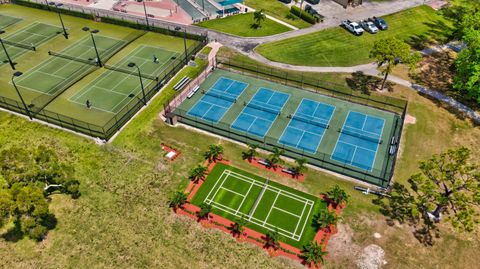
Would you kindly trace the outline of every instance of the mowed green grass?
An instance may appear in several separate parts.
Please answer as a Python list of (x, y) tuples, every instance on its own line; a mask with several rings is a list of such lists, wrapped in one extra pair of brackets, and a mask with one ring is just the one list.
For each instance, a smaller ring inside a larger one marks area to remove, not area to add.
[(253, 27), (254, 19), (253, 13), (248, 13), (246, 14), (241, 14), (218, 19), (211, 20), (202, 22), (198, 24), (199, 26), (223, 32), (234, 35), (245, 37), (256, 37), (273, 35), (293, 30), (288, 27), (272, 20), (268, 19), (268, 18), (263, 21), (260, 28)]
[(404, 40), (416, 47), (420, 47), (426, 43), (434, 40), (442, 42), (451, 32), (450, 24), (438, 13), (428, 6), (421, 6), (384, 17), (389, 25), (389, 29), (375, 34), (364, 33), (361, 37), (355, 36), (345, 29), (341, 27), (337, 27), (301, 36), (278, 41), (259, 46), (256, 51), (270, 60), (289, 64), (307, 66), (350, 66), (367, 63), (373, 61), (369, 57), (370, 50), (372, 49), (374, 42), (385, 38), (394, 37)]
[(257, 10), (263, 9), (266, 13), (289, 24), (298, 28), (306, 28), (312, 25), (295, 16), (291, 16), (290, 9), (279, 1), (277, 0), (245, 0), (245, 5), (253, 8)]
[(312, 241), (316, 233), (316, 229), (312, 225), (312, 218), (318, 211), (327, 209), (327, 203), (318, 197), (299, 191), (272, 181), (268, 181), (264, 178), (255, 175), (234, 167), (219, 163), (212, 170), (191, 202), (198, 206), (204, 202), (212, 203), (213, 212), (234, 222), (242, 216), (248, 221), (247, 227), (264, 234), (271, 230), (278, 229), (281, 236), (280, 240), (295, 247), (300, 248)]

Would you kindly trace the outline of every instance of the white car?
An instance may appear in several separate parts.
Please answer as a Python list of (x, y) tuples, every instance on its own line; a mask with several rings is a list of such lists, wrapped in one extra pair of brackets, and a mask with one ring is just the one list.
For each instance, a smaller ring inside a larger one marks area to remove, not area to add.
[(350, 20), (345, 20), (347, 21), (343, 21), (342, 24), (345, 28), (354, 34), (358, 36), (363, 34), (364, 30), (362, 28), (359, 24), (355, 22), (351, 22)]
[(378, 32), (379, 30), (378, 28), (373, 22), (369, 21), (362, 21), (360, 24), (364, 30), (365, 29), (368, 32), (372, 34), (374, 34)]

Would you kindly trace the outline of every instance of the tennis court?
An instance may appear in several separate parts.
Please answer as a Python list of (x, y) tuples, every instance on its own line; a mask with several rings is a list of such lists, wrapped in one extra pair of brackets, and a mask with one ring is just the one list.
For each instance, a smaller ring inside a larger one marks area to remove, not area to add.
[(20, 18), (0, 14), (0, 30), (2, 30), (23, 20)]
[[(86, 37), (78, 43), (72, 45), (61, 52), (62, 57), (52, 57), (29, 71), (24, 75), (16, 79), (16, 84), (21, 87), (28, 90), (52, 96), (63, 90), (65, 85), (74, 80), (85, 75), (95, 66), (95, 62), (96, 54), (92, 43), (90, 37)], [(113, 53), (116, 46), (124, 41), (102, 36), (96, 36), (98, 51), (101, 56), (107, 56)], [(72, 59), (67, 58), (72, 56)], [(79, 61), (73, 60), (78, 59)]]
[[(5, 45), (7, 51), (10, 57), (14, 59), (20, 56), (30, 50), (34, 50), (41, 45), (56, 36), (57, 36), (61, 28), (48, 24), (36, 22), (9, 35), (2, 39)], [(8, 63), (7, 57), (2, 49), (0, 52), (0, 64), (4, 63)]]
[(290, 95), (285, 93), (278, 92), (267, 88), (260, 88), (253, 98), (247, 103), (245, 107), (232, 125), (232, 128), (246, 132), (260, 137), (264, 137), (276, 119), (281, 113), (282, 109), (288, 100)]
[(87, 99), (91, 106), (91, 108), (110, 113), (117, 113), (134, 97), (142, 99), (143, 97), (140, 80), (138, 76), (138, 71), (136, 67), (129, 67), (128, 64), (133, 62), (141, 71), (143, 86), (147, 87), (156, 81), (159, 74), (167, 68), (172, 58), (178, 57), (179, 53), (166, 50), (161, 48), (142, 45), (137, 48), (131, 53), (120, 61), (112, 66), (104, 65), (109, 69), (86, 86), (68, 100), (81, 105), (86, 105)]
[(327, 129), (336, 107), (331, 105), (324, 104), (310, 99), (303, 99), (297, 109), (294, 115), (292, 115), (289, 124), (285, 129), (279, 141), (279, 143), (287, 145), (301, 150), (305, 150), (315, 154)]
[(218, 122), (225, 114), (233, 104), (248, 86), (249, 84), (242, 82), (222, 77), (221, 76), (211, 88), (204, 92), (205, 95), (190, 109), (188, 113), (189, 115), (213, 122)]
[(311, 226), (311, 220), (321, 204), (318, 198), (251, 174), (224, 164), (217, 164), (199, 190), (192, 202), (199, 204), (204, 202), (212, 206), (214, 212), (234, 221), (241, 218), (249, 222), (249, 226), (263, 233), (267, 231), (277, 231), (288, 243), (300, 245), (304, 242), (308, 242), (315, 233), (315, 229)]
[(384, 119), (357, 112), (350, 111), (347, 117), (332, 155), (332, 159), (340, 162), (358, 167), (358, 168), (370, 171), (373, 167), (379, 145), (383, 142), (381, 140), (385, 122)]

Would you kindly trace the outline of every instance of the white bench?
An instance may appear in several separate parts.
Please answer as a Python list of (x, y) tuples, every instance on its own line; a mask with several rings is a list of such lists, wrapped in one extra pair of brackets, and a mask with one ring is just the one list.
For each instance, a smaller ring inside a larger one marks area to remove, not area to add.
[(191, 79), (188, 77), (186, 76), (184, 77), (176, 84), (175, 85), (173, 88), (176, 92), (177, 91), (183, 88)]
[(258, 160), (258, 164), (259, 163), (263, 165), (268, 166), (270, 165), (269, 162), (266, 161), (262, 159)]
[(196, 86), (188, 93), (187, 98), (189, 99), (198, 91), (200, 87), (198, 85)]
[(282, 168), (282, 172), (283, 172), (287, 173), (291, 175), (295, 175), (295, 171), (294, 173), (292, 170), (284, 168), (283, 170)]

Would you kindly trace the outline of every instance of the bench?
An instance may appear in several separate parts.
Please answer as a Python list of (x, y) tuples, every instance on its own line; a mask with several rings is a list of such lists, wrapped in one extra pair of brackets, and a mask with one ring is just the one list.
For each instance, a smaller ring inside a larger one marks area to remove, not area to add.
[(198, 85), (196, 86), (191, 90), (187, 96), (188, 100), (189, 99), (198, 91), (200, 87)]
[(391, 145), (394, 145), (398, 143), (398, 140), (396, 136), (393, 136), (391, 140)]
[(186, 76), (185, 76), (172, 88), (176, 91), (177, 91), (183, 88), (190, 80), (190, 78)]
[(397, 149), (398, 148), (394, 145), (392, 145), (391, 147), (390, 145), (389, 153), (390, 155), (394, 155)]
[(270, 163), (268, 161), (261, 159), (257, 161), (259, 162), (257, 163), (259, 163), (266, 166), (270, 166)]
[(289, 169), (285, 168), (281, 170), (283, 171), (281, 172), (287, 173), (291, 175), (295, 175), (295, 172)]

